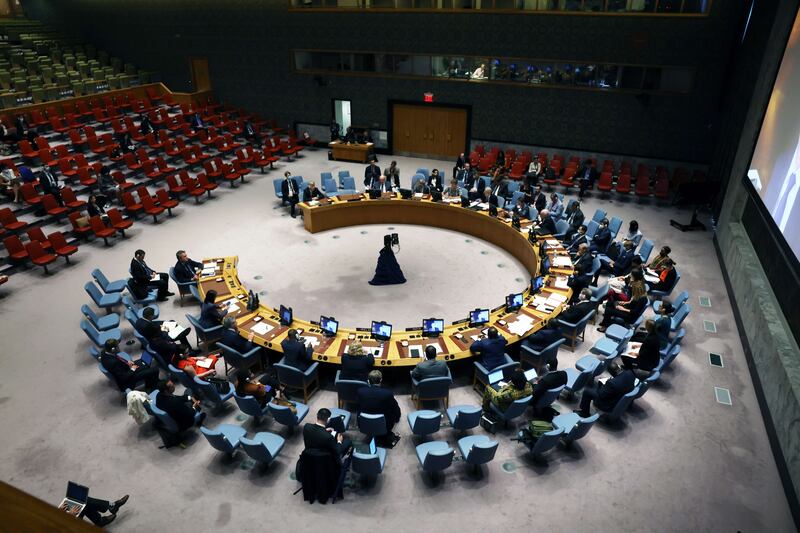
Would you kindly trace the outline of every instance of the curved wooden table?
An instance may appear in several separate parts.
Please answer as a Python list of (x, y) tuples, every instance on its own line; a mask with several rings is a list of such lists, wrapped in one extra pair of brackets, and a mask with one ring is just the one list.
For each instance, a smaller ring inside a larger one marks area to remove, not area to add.
[[(304, 214), (305, 227), (311, 233), (355, 225), (389, 223), (425, 225), (462, 232), (492, 243), (508, 251), (522, 263), (533, 277), (537, 275), (539, 267), (538, 242), (548, 239), (542, 236), (534, 246), (527, 239), (528, 221), (523, 221), (521, 232), (514, 229), (508, 220), (490, 217), (487, 212), (463, 208), (459, 205), (422, 200), (404, 200), (399, 198), (370, 200), (365, 198), (355, 201), (337, 197), (324, 205), (300, 204)], [(470, 328), (466, 319), (445, 326), (444, 332), (437, 338), (422, 337), (420, 325), (403, 330), (395, 326), (391, 339), (384, 343), (371, 339), (369, 328), (350, 329), (341, 326), (336, 337), (325, 337), (316, 322), (295, 318), (291, 326), (314, 346), (314, 360), (338, 365), (350, 342), (357, 340), (368, 350), (383, 350), (376, 358), (376, 366), (414, 366), (421, 360), (411, 352), (423, 353), (426, 346), (432, 343), (438, 347), (440, 359), (451, 360), (472, 357), (468, 347), (483, 329), (494, 325), (511, 344), (539, 330), (547, 319), (560, 313), (563, 303), (548, 313), (535, 308), (529, 286), (524, 292), (524, 306), (517, 312), (506, 312), (504, 304), (491, 310), (489, 323), (479, 328)], [(217, 302), (229, 301), (232, 305), (230, 315), (237, 318), (240, 334), (246, 338), (253, 331), (255, 343), (282, 353), (280, 344), (290, 327), (280, 325), (277, 310), (262, 304), (256, 312), (246, 311), (248, 290), (239, 282), (237, 270), (238, 256), (206, 259), (204, 263), (216, 262), (217, 268), (215, 275), (201, 278), (197, 284), (202, 297), (211, 288), (218, 292)], [(554, 287), (555, 277), (570, 275), (571, 269), (552, 269), (539, 296), (569, 299), (572, 290)], [(548, 255), (568, 255), (561, 244), (551, 239)]]

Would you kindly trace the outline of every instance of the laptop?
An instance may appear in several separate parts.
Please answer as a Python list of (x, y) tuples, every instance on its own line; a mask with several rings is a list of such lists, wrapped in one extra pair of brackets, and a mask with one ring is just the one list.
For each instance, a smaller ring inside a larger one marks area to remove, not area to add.
[(377, 448), (374, 436), (370, 441), (369, 446), (369, 453), (372, 454), (376, 454), (377, 452)]
[(79, 516), (86, 506), (89, 491), (88, 487), (69, 481), (65, 497), (59, 506), (59, 508), (74, 516)]
[(532, 368), (524, 372), (524, 374), (526, 381), (531, 382), (538, 377), (538, 376), (534, 368)]
[(139, 358), (140, 365), (143, 364), (147, 366), (151, 366), (152, 360), (152, 355), (148, 350), (144, 350), (141, 355), (140, 360)]
[(488, 380), (491, 385), (493, 385), (503, 380), (503, 370), (497, 370), (493, 372), (491, 372), (488, 376)]

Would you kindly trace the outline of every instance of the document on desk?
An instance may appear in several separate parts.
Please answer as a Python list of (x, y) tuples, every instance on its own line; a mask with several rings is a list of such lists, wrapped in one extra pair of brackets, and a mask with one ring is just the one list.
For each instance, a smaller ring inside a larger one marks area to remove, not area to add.
[(546, 239), (546, 241), (545, 241), (549, 246), (558, 248), (561, 245), (559, 241), (556, 239)]
[(176, 327), (174, 327), (168, 331), (168, 334), (171, 339), (174, 340), (180, 337), (183, 333), (187, 331), (188, 328), (181, 326), (176, 324)]
[(568, 282), (568, 278), (565, 276), (560, 276), (555, 279), (554, 285), (556, 288), (565, 290), (569, 289)]
[(304, 344), (310, 345), (313, 347), (311, 348), (316, 348), (320, 343), (319, 339), (317, 337), (309, 336), (298, 336), (298, 339)]
[(534, 325), (534, 319), (527, 315), (523, 314), (519, 314), (514, 322), (508, 324), (507, 328), (512, 335), (522, 336), (532, 329)]
[(557, 307), (563, 303), (565, 299), (552, 298), (556, 295), (551, 295), (547, 300), (545, 305), (549, 306), (553, 308)]
[(238, 305), (238, 299), (236, 298), (232, 298), (223, 302), (227, 307), (227, 311), (229, 314), (232, 313), (238, 313), (240, 309)]
[(255, 325), (249, 329), (255, 334), (262, 336), (266, 335), (270, 331), (275, 327), (267, 323), (262, 320)]
[(556, 306), (552, 306), (547, 303), (544, 303), (537, 306), (536, 305), (536, 310), (540, 312), (548, 314), (552, 312)]
[(563, 256), (559, 255), (554, 258), (553, 265), (555, 267), (565, 267), (567, 268), (572, 267), (572, 259), (568, 256)]
[(657, 276), (645, 274), (644, 277), (646, 282), (650, 284), (655, 284), (659, 282), (660, 278)]
[(567, 296), (566, 296), (562, 294), (555, 293), (551, 293), (548, 297), (548, 301), (558, 302), (559, 304), (564, 302), (567, 300)]
[(538, 295), (533, 298), (532, 303), (533, 306), (536, 307), (543, 305), (546, 305), (547, 299), (546, 297), (540, 296)]

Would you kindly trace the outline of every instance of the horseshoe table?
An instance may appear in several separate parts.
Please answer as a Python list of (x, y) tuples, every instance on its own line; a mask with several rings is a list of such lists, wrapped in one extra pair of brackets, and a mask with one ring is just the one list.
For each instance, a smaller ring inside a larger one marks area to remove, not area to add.
[[(563, 287), (563, 277), (571, 274), (571, 268), (552, 267), (539, 294), (535, 299), (528, 287), (524, 292), (524, 306), (518, 311), (508, 312), (503, 305), (491, 310), (489, 323), (476, 328), (469, 327), (466, 319), (445, 326), (444, 331), (438, 338), (423, 337), (419, 326), (402, 330), (396, 327), (389, 341), (383, 342), (371, 339), (369, 329), (354, 329), (340, 326), (337, 336), (325, 337), (317, 322), (295, 317), (289, 328), (280, 324), (278, 310), (263, 304), (255, 311), (247, 311), (248, 290), (240, 282), (237, 272), (238, 256), (204, 259), (204, 266), (215, 265), (215, 273), (201, 278), (197, 285), (203, 298), (208, 290), (217, 290), (217, 302), (228, 302), (231, 316), (236, 317), (240, 333), (246, 337), (252, 332), (256, 343), (277, 352), (282, 352), (280, 344), (290, 327), (297, 329), (304, 338), (313, 345), (313, 360), (338, 365), (350, 342), (358, 340), (367, 350), (380, 352), (376, 357), (376, 366), (415, 366), (427, 344), (437, 345), (440, 359), (452, 360), (470, 357), (469, 345), (489, 326), (495, 326), (511, 344), (530, 335), (542, 327), (544, 321), (560, 312), (564, 304), (547, 308), (541, 301), (550, 298), (550, 307), (556, 301), (567, 301), (572, 291)], [(461, 207), (459, 203), (434, 202), (427, 199), (401, 199), (395, 196), (375, 200), (356, 195), (331, 198), (314, 205), (302, 203), (305, 227), (311, 233), (355, 225), (392, 223), (430, 226), (461, 232), (492, 243), (506, 250), (519, 260), (533, 277), (538, 276), (540, 262), (538, 257), (539, 241), (548, 241), (547, 251), (554, 265), (557, 256), (568, 256), (566, 250), (554, 239), (542, 236), (533, 244), (527, 238), (530, 221), (523, 221), (520, 232), (513, 228), (509, 219), (490, 217), (487, 212)], [(498, 295), (498, 301), (503, 301), (505, 295)]]

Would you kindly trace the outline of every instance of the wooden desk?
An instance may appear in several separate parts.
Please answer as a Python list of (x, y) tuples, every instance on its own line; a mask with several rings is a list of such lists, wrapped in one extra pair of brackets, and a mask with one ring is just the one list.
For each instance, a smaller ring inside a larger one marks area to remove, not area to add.
[[(303, 203), (299, 204), (304, 211), (306, 228), (312, 232), (352, 225), (378, 223), (402, 223), (427, 225), (463, 232), (496, 244), (514, 255), (534, 277), (539, 270), (538, 243), (532, 245), (527, 238), (526, 223), (521, 233), (510, 226), (510, 222), (491, 217), (485, 212), (424, 200), (383, 199), (348, 202), (335, 198), (332, 204), (311, 207)], [(534, 308), (529, 288), (524, 291), (524, 305), (518, 312), (507, 312), (503, 306), (491, 311), (489, 323), (479, 328), (471, 328), (463, 322), (446, 325), (441, 337), (432, 339), (423, 338), (419, 330), (404, 331), (404, 325), (418, 328), (419, 324), (408, 325), (394, 324), (392, 338), (383, 345), (383, 352), (376, 360), (376, 366), (415, 366), (421, 359), (411, 356), (409, 349), (418, 345), (422, 351), (429, 344), (435, 344), (440, 350), (439, 358), (447, 361), (471, 357), (469, 350), (473, 336), (481, 334), (481, 330), (494, 325), (510, 343), (518, 342), (541, 328), (545, 320), (560, 313), (563, 303), (547, 314)], [(237, 272), (238, 257), (204, 259), (204, 263), (217, 262), (216, 274), (199, 279), (198, 286), (202, 298), (211, 288), (227, 290), (224, 300), (236, 299), (240, 311), (235, 314), (241, 335), (247, 337), (254, 328), (267, 328), (267, 332), (255, 334), (254, 343), (282, 353), (281, 344), (289, 328), (279, 324), (278, 310), (263, 304), (254, 312), (245, 311), (248, 290), (240, 284)], [(314, 345), (314, 360), (338, 365), (349, 344), (357, 339), (367, 349), (378, 347), (382, 344), (370, 338), (369, 332), (352, 329), (341, 323), (336, 337), (325, 337), (316, 322), (295, 317), (291, 327), (302, 331), (301, 335)], [(552, 268), (541, 294), (545, 297), (553, 293), (569, 299), (571, 291), (553, 287), (554, 277), (568, 272)], [(567, 252), (560, 246), (548, 247), (548, 256), (563, 255)], [(518, 331), (517, 322), (525, 325), (525, 332)], [(502, 303), (505, 295), (498, 295), (498, 304)]]
[(370, 155), (373, 151), (373, 143), (357, 144), (348, 144), (338, 141), (329, 142), (329, 147), (332, 152), (333, 159), (339, 161), (351, 161), (365, 163)]

